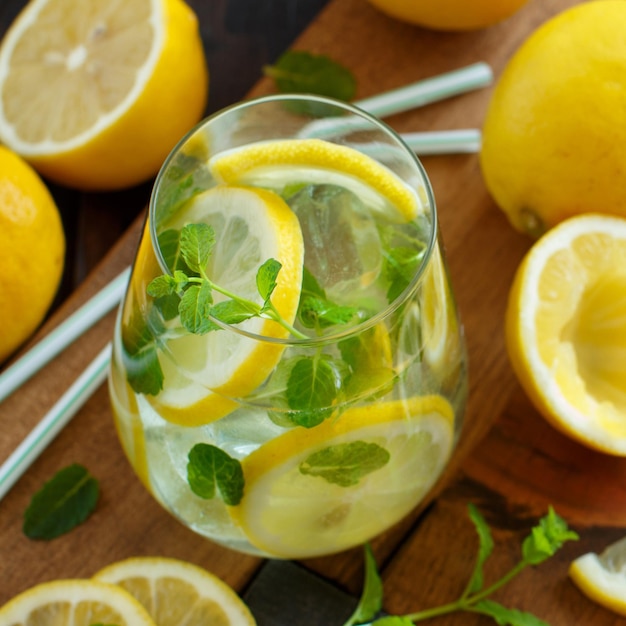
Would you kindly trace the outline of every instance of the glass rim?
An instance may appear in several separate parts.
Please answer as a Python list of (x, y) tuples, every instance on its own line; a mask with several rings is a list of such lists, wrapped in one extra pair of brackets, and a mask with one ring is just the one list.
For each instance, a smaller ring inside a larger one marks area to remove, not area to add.
[(369, 329), (387, 318), (411, 297), (420, 284), (426, 268), (430, 262), (438, 239), (438, 215), (434, 194), (430, 180), (423, 165), (415, 153), (402, 138), (400, 134), (379, 118), (351, 103), (320, 95), (299, 93), (282, 93), (265, 95), (246, 99), (227, 106), (203, 118), (186, 133), (182, 137), (171, 150), (159, 170), (151, 190), (147, 216), (152, 247), (159, 265), (164, 272), (171, 275), (171, 270), (164, 261), (158, 242), (156, 227), (156, 200), (160, 185), (170, 165), (188, 141), (202, 128), (240, 110), (268, 103), (290, 101), (312, 101), (329, 105), (366, 120), (372, 127), (386, 135), (404, 151), (417, 171), (424, 185), (431, 213), (432, 226), (423, 257), (410, 283), (394, 300), (365, 320), (345, 329), (326, 335), (305, 338), (289, 337), (273, 337), (251, 332), (234, 324), (227, 324), (211, 316), (211, 321), (221, 328), (252, 340), (285, 346), (298, 345), (302, 346), (321, 345), (346, 339)]

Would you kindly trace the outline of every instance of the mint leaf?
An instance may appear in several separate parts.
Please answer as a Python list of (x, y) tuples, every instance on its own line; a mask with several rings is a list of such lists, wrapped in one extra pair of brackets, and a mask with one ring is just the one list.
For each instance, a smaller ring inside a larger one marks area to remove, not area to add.
[[(343, 626), (350, 626), (371, 621), (380, 611), (382, 607), (383, 591), (382, 583), (371, 547), (368, 543), (364, 545), (365, 568), (365, 576), (363, 589), (357, 606), (354, 612), (350, 618)], [(412, 621), (407, 623), (412, 626)]]
[(409, 618), (402, 616), (385, 616), (371, 623), (371, 626), (413, 626), (414, 622)]
[(527, 612), (507, 608), (498, 603), (488, 600), (484, 600), (476, 603), (473, 609), (476, 612), (492, 617), (497, 624), (501, 626), (549, 626), (548, 623)]
[(465, 595), (476, 592), (482, 589), (483, 585), (483, 565), (491, 554), (494, 548), (494, 544), (489, 527), (483, 517), (474, 505), (470, 504), (468, 506), (469, 515), (475, 527), (479, 540), (479, 550), (473, 572), (467, 586)]
[(330, 446), (308, 456), (299, 466), (299, 470), (303, 475), (318, 476), (333, 484), (343, 487), (349, 487), (358, 484), (362, 478), (383, 467), (389, 462), (390, 454), (386, 449), (375, 443), (370, 443), (363, 441), (354, 441)]
[(387, 298), (390, 303), (399, 297), (412, 281), (422, 261), (423, 255), (423, 250), (417, 250), (407, 247), (395, 247), (384, 252), (386, 276), (389, 282), (387, 294)]
[(154, 298), (159, 298), (169, 296), (176, 293), (177, 286), (177, 282), (171, 275), (161, 275), (152, 280), (147, 287), (147, 294)]
[(324, 355), (316, 358), (304, 357), (298, 360), (291, 370), (287, 383), (286, 396), (288, 406), (292, 411), (289, 416), (294, 423), (308, 428), (316, 426), (332, 414), (335, 401), (342, 384), (342, 378), (338, 363)]
[[(258, 315), (259, 311), (258, 306), (251, 306), (248, 303), (231, 300), (227, 300), (218, 303), (211, 308), (211, 315), (215, 318), (227, 324), (237, 324), (249, 319)], [(219, 328), (217, 325), (215, 328)]]
[(202, 162), (198, 158), (186, 156), (179, 152), (176, 165), (170, 165), (165, 171), (163, 184), (159, 187), (160, 193), (157, 199), (156, 222), (157, 227), (167, 222), (180, 208), (189, 199), (205, 190), (208, 184), (208, 173)]
[(180, 234), (180, 248), (183, 257), (190, 270), (203, 274), (209, 261), (215, 242), (215, 234), (213, 228), (207, 224), (203, 223), (185, 225)]
[(525, 561), (532, 565), (536, 565), (544, 561), (548, 558), (554, 555), (557, 550), (561, 548), (564, 542), (570, 540), (578, 540), (578, 534), (569, 529), (565, 521), (550, 507), (547, 515), (542, 518), (537, 526), (533, 527), (530, 534), (524, 541), (522, 545), (522, 552)]
[(266, 304), (268, 303), (277, 284), (277, 277), (282, 266), (276, 259), (269, 259), (262, 264), (257, 273), (256, 282), (258, 291)]
[(192, 491), (203, 499), (213, 499), (218, 494), (225, 503), (232, 506), (239, 504), (243, 495), (244, 477), (240, 462), (230, 456), (218, 447), (209, 444), (199, 443), (192, 448), (188, 456), (189, 461), (187, 467), (188, 482)]
[[(348, 102), (354, 98), (356, 91), (356, 80), (351, 72), (346, 68), (325, 55), (316, 55), (303, 51), (297, 51), (291, 50), (282, 55), (273, 66), (264, 66), (263, 73), (274, 80), (278, 91), (285, 93), (305, 93), (325, 96)], [(312, 104), (303, 103), (299, 111), (322, 116), (328, 112), (328, 107)]]
[(149, 326), (140, 309), (135, 307), (128, 323), (122, 326), (122, 357), (128, 382), (135, 392), (152, 395), (157, 395), (163, 388), (164, 375), (158, 359), (155, 341), (155, 336), (160, 330), (154, 316), (149, 316), (155, 331)]
[(58, 471), (33, 497), (24, 514), (23, 532), (28, 538), (49, 540), (64, 534), (86, 520), (95, 508), (99, 495), (99, 488), (98, 481), (90, 475), (86, 468), (78, 464), (73, 464)]
[(203, 282), (199, 285), (193, 285), (186, 290), (180, 301), (178, 308), (182, 325), (190, 332), (201, 335), (215, 329), (215, 325), (211, 321), (209, 317), (213, 301), (210, 284)]
[(158, 234), (158, 243), (164, 263), (169, 268), (171, 272), (181, 271), (185, 274), (190, 274), (191, 270), (187, 265), (183, 257), (180, 242), (181, 230), (169, 229)]

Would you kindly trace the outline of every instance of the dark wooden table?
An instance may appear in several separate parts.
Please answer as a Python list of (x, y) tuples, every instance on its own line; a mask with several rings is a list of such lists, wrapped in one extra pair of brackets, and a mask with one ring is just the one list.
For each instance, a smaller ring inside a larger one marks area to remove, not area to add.
[[(588, 601), (566, 576), (570, 561), (588, 550), (598, 551), (626, 533), (626, 460), (594, 453), (557, 433), (538, 416), (514, 378), (504, 349), (503, 317), (512, 275), (532, 242), (512, 229), (485, 191), (476, 154), (428, 157), (423, 161), (433, 184), (453, 282), (467, 336), (471, 384), (465, 427), (454, 462), (427, 503), (372, 544), (384, 578), (386, 611), (400, 614), (449, 602), (460, 594), (474, 561), (477, 539), (465, 512), (469, 501), (477, 505), (493, 528), (496, 550), (485, 572), (495, 578), (518, 559), (520, 541), (551, 504), (580, 535), (581, 541), (570, 543), (550, 561), (524, 573), (496, 596), (498, 600), (512, 607), (533, 612), (553, 626), (626, 624), (625, 620)], [(267, 563), (220, 548), (184, 528), (155, 504), (133, 475), (119, 447), (112, 424), (107, 393), (103, 385), (0, 504), (0, 603), (37, 582), (62, 577), (87, 576), (111, 561), (131, 555), (156, 554), (187, 559), (208, 568), (244, 594), (252, 591)], [(277, 13), (263, 13), (259, 0), (247, 0), (249, 14), (242, 10), (243, 1), (196, 0), (209, 57), (213, 59), (211, 108), (216, 108), (244, 94), (259, 95), (274, 90), (269, 80), (259, 80), (259, 65), (290, 43), (290, 38), (267, 40), (253, 29), (263, 21), (284, 35), (280, 20), (288, 16), (298, 31), (300, 19), (312, 21), (292, 45), (311, 52), (327, 54), (352, 69), (358, 79), (358, 99), (478, 61), (489, 62), (497, 76), (522, 41), (540, 24), (578, 0), (533, 0), (505, 23), (478, 32), (454, 34), (432, 32), (387, 19), (362, 0), (331, 0), (313, 20), (316, 7), (291, 0), (265, 4)], [(66, 294), (34, 342), (44, 335), (132, 261), (140, 229), (139, 214), (147, 201), (148, 186), (119, 194), (77, 195), (68, 190), (54, 190), (68, 215), (68, 235), (74, 247)], [(113, 314), (107, 317), (16, 393), (0, 404), (0, 460), (5, 458), (112, 335)], [(49, 543), (29, 541), (20, 531), (23, 512), (35, 490), (58, 469), (72, 462), (84, 463), (101, 481), (102, 497), (92, 518), (69, 534)], [(399, 132), (481, 126), (491, 89), (485, 89), (390, 118), (388, 122)], [(362, 583), (362, 553), (359, 549), (298, 564), (330, 582), (333, 588), (357, 595)], [(432, 623), (482, 626), (493, 622), (477, 614), (456, 614)], [(241, 74), (248, 73), (247, 84), (230, 93), (227, 86), (233, 75), (221, 64), (233, 61)], [(0, 16), (6, 23), (13, 2), (3, 0)], [(303, 615), (287, 622), (311, 624), (311, 616)], [(219, 32), (223, 47), (212, 47)]]

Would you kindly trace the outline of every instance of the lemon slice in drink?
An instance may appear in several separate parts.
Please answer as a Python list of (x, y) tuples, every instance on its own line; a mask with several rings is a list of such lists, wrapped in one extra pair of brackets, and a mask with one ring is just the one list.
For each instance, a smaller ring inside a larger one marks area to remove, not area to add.
[(67, 186), (89, 189), (116, 189), (136, 184), (154, 175), (179, 138), (202, 117), (207, 98), (208, 74), (196, 16), (184, 0), (91, 0), (87, 2), (60, 0), (32, 0), (13, 23), (0, 46), (0, 140), (25, 158), (46, 177)]
[(567, 435), (592, 448), (618, 455), (626, 455), (626, 291), (626, 219), (588, 214), (567, 220), (551, 230), (534, 244), (519, 268), (511, 291), (506, 318), (508, 351), (520, 382), (539, 411), (551, 423)]
[(130, 594), (116, 585), (99, 581), (87, 580), (69, 579), (42, 583), (22, 592), (0, 608), (0, 623), (6, 625), (53, 626), (92, 626), (96, 624), (114, 624), (118, 626), (155, 626), (150, 616), (141, 604)]
[[(264, 444), (242, 461), (246, 485), (243, 499), (237, 507), (231, 507), (231, 515), (253, 545), (274, 557), (283, 558), (306, 558), (340, 551), (367, 541), (404, 517), (425, 495), (440, 475), (450, 456), (453, 445), (453, 409), (441, 396), (427, 396), (351, 408), (337, 418), (330, 418), (312, 429), (295, 428)], [(357, 476), (339, 475), (315, 460), (335, 453), (350, 452), (351, 448), (355, 455), (366, 450), (365, 458), (356, 459), (357, 471), (373, 453), (389, 455), (382, 466)]]
[(134, 557), (117, 562), (107, 566), (94, 575), (95, 579), (120, 586), (144, 606), (157, 626), (250, 626), (254, 626), (255, 621), (248, 608), (232, 588), (215, 575), (196, 565), (178, 559), (159, 557)]
[[(216, 241), (206, 272), (213, 282), (239, 296), (263, 304), (255, 284), (258, 268), (271, 257), (282, 264), (271, 300), (283, 319), (291, 324), (295, 320), (301, 289), (304, 248), (299, 222), (285, 202), (277, 195), (270, 191), (239, 187), (223, 186), (208, 190), (194, 197), (176, 222), (169, 225), (173, 228), (181, 228), (187, 223), (208, 223), (215, 229)], [(244, 396), (259, 386), (277, 364), (284, 348), (271, 340), (287, 338), (289, 332), (275, 321), (255, 317), (227, 330), (218, 330), (202, 335), (189, 335), (169, 341), (167, 347), (172, 363), (163, 362), (165, 375), (164, 389), (159, 395), (147, 398), (165, 419), (179, 424), (194, 426), (214, 421), (232, 410), (236, 406), (232, 398)], [(250, 338), (236, 329), (269, 339), (265, 340)], [(213, 291), (214, 303), (225, 297)]]
[(593, 553), (587, 553), (574, 560), (570, 566), (569, 573), (570, 577), (583, 593), (593, 601), (621, 615), (626, 616), (626, 539), (621, 539), (604, 550), (600, 555)]
[(254, 143), (222, 152), (209, 159), (209, 169), (218, 180), (231, 183), (258, 186), (282, 190), (286, 185), (305, 184), (334, 184), (347, 188), (358, 196), (368, 207), (381, 213), (396, 223), (413, 220), (422, 209), (418, 195), (393, 172), (370, 157), (352, 148), (318, 139), (287, 139)]

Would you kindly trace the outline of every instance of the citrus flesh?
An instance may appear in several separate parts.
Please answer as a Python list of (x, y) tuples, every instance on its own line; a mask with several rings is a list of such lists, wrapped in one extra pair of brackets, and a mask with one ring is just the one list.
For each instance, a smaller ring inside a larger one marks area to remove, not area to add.
[(142, 0), (122, 1), (96, 0), (86, 3), (75, 0), (32, 0), (13, 23), (0, 45), (0, 140), (25, 158), (43, 175), (63, 185), (87, 189), (117, 189), (139, 183), (154, 175), (175, 143), (202, 116), (207, 98), (208, 74), (195, 15), (183, 0)]
[(621, 86), (626, 84), (626, 42), (622, 34), (626, 28), (626, 5), (620, 0), (599, 0), (580, 4), (559, 14), (546, 22), (530, 35), (510, 60), (495, 86), (484, 122), (480, 163), (486, 185), (494, 200), (516, 229), (536, 237), (564, 219), (583, 213), (607, 213), (626, 216), (626, 178), (623, 174), (626, 161), (626, 96)]
[(490, 0), (479, 0), (469, 3), (464, 0), (440, 0), (436, 2), (429, 0), (369, 0), (371, 4), (391, 17), (413, 24), (437, 30), (452, 31), (461, 31), (478, 29), (490, 26), (510, 16), (523, 6), (529, 0), (504, 0), (497, 2)]
[[(453, 444), (453, 411), (448, 402), (440, 396), (427, 396), (351, 408), (336, 418), (329, 418), (313, 429), (295, 428), (264, 444), (242, 461), (242, 468), (247, 481), (243, 499), (237, 507), (231, 507), (231, 515), (252, 544), (266, 553), (278, 558), (305, 558), (341, 551), (368, 540), (405, 516), (422, 498), (433, 485), (448, 460)], [(314, 453), (355, 442), (378, 445), (389, 452), (389, 462), (347, 486), (301, 470)]]
[(36, 329), (43, 320), (52, 302), (60, 284), (64, 264), (65, 238), (62, 221), (54, 200), (43, 182), (32, 168), (20, 157), (4, 147), (0, 146), (0, 248), (2, 252), (0, 259), (0, 307), (3, 312), (3, 322), (0, 329), (0, 363), (13, 353)]
[(626, 220), (615, 217), (590, 214), (568, 219), (551, 230), (536, 242), (520, 265), (511, 290), (506, 316), (507, 344), (512, 363), (520, 381), (541, 414), (564, 433), (593, 448), (617, 455), (626, 455), (626, 269)]
[(177, 559), (161, 557), (134, 557), (110, 564), (95, 574), (94, 579), (120, 586), (134, 597), (149, 613), (157, 626), (178, 626), (182, 624), (189, 626), (254, 626), (255, 621), (248, 608), (233, 589), (212, 573), (196, 565)]
[(209, 169), (218, 181), (233, 184), (271, 186), (281, 190), (288, 185), (323, 183), (339, 185), (348, 189), (362, 199), (365, 205), (385, 215), (392, 221), (405, 222), (414, 219), (420, 209), (420, 202), (416, 193), (390, 170), (370, 157), (352, 148), (319, 139), (286, 139), (259, 142), (221, 152), (209, 159)]
[[(179, 220), (170, 224), (172, 228), (182, 227), (186, 223), (208, 222), (218, 235), (207, 273), (215, 284), (227, 287), (234, 294), (262, 304), (256, 285), (256, 274), (259, 267), (271, 257), (282, 264), (271, 300), (283, 319), (291, 324), (295, 318), (300, 296), (304, 248), (299, 222), (284, 200), (271, 191), (231, 186), (215, 187), (196, 196), (189, 203)], [(189, 335), (167, 342), (171, 359), (161, 359), (167, 385), (158, 396), (147, 398), (165, 419), (185, 426), (195, 426), (213, 421), (234, 409), (236, 405), (232, 398), (246, 395), (259, 386), (277, 364), (285, 346), (271, 340), (287, 338), (290, 332), (273, 320), (256, 317), (239, 324), (233, 331), (212, 332), (201, 336)], [(214, 302), (225, 298), (214, 291)], [(241, 330), (258, 336), (254, 338), (247, 337)]]
[(569, 575), (573, 581), (585, 595), (593, 601), (621, 615), (626, 616), (626, 540), (622, 539), (607, 547), (600, 555), (591, 552), (580, 556), (571, 563), (569, 570)]
[(140, 603), (128, 593), (117, 586), (99, 581), (71, 579), (53, 581), (37, 585), (16, 596), (0, 608), (0, 623), (8, 625), (51, 626), (92, 626), (96, 624), (114, 624), (118, 626), (154, 626), (154, 622)]

